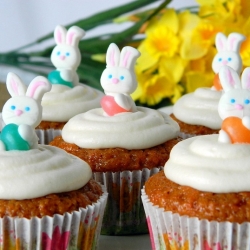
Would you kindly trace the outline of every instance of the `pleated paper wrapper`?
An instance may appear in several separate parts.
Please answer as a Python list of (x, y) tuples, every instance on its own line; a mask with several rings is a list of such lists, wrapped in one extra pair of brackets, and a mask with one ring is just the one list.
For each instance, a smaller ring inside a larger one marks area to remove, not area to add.
[(66, 213), (62, 215), (56, 214), (52, 217), (48, 216), (41, 217), (43, 218), (34, 217), (30, 219), (13, 217), (8, 217), (0, 218), (0, 249), (13, 250), (19, 249), (26, 250), (53, 250), (57, 249), (64, 250), (91, 250), (98, 249), (98, 241), (100, 233), (104, 211), (106, 204), (108, 195), (104, 186), (103, 187), (104, 192), (97, 202), (90, 205), (85, 208), (81, 208), (77, 211), (70, 213)]
[(192, 218), (166, 211), (151, 203), (143, 187), (142, 192), (142, 200), (144, 207), (149, 230), (151, 243), (153, 250), (231, 250), (250, 250), (250, 223), (247, 222), (242, 224), (226, 222), (220, 222), (204, 220), (200, 220), (197, 218)]

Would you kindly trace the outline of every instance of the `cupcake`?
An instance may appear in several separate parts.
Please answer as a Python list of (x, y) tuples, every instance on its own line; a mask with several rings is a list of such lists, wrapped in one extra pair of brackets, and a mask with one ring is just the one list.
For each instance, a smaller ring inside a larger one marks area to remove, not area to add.
[(56, 137), (50, 144), (61, 148), (72, 154), (76, 155), (85, 161), (91, 166), (95, 179), (106, 185), (109, 195), (104, 217), (102, 229), (102, 234), (113, 235), (126, 235), (148, 233), (143, 207), (140, 198), (140, 191), (148, 177), (158, 172), (168, 159), (170, 150), (178, 141), (179, 128), (178, 124), (167, 115), (158, 111), (142, 107), (137, 107), (129, 95), (135, 90), (137, 85), (133, 68), (136, 59), (139, 55), (138, 51), (131, 47), (124, 47), (121, 52), (115, 44), (111, 44), (107, 51), (107, 67), (104, 71), (101, 77), (101, 84), (105, 91), (106, 95), (101, 102), (102, 108), (97, 108), (75, 116), (67, 122), (62, 131), (62, 136)]
[(1, 160), (0, 169), (0, 249), (96, 249), (107, 196), (106, 189), (92, 179), (92, 172), (90, 166), (79, 158), (69, 154), (58, 148), (45, 145), (39, 145), (35, 130), (36, 125), (40, 122), (42, 111), (41, 100), (44, 93), (50, 90), (51, 86), (45, 77), (37, 77), (31, 82), (26, 92), (26, 87), (15, 74), (9, 72), (6, 84), (11, 97), (4, 105), (2, 115), (5, 125), (0, 134), (0, 156)]
[(242, 61), (239, 52), (241, 43), (245, 38), (243, 35), (236, 33), (229, 34), (228, 39), (223, 33), (217, 33), (215, 42), (218, 52), (215, 56), (212, 63), (212, 68), (216, 75), (215, 76), (212, 88), (199, 88), (192, 93), (184, 95), (174, 104), (171, 116), (180, 125), (181, 137), (186, 138), (192, 136), (218, 133), (221, 126), (222, 120), (218, 113), (218, 103), (222, 93), (222, 89), (219, 81), (218, 80), (218, 72), (222, 65), (228, 65), (240, 74), (242, 67)]
[(249, 232), (250, 222), (250, 187), (249, 183), (250, 169), (250, 110), (249, 106), (250, 100), (250, 67), (243, 71), (242, 78), (242, 85), (237, 73), (229, 67), (223, 66), (219, 73), (220, 80), (225, 92), (219, 101), (218, 110), (223, 122), (219, 134), (203, 135), (189, 138), (180, 142), (173, 147), (170, 158), (165, 165), (164, 170), (150, 178), (145, 184), (145, 188), (142, 192), (142, 198), (150, 230), (152, 246), (153, 249), (248, 249), (250, 240)]
[(57, 45), (54, 48), (51, 55), (51, 60), (56, 69), (48, 74), (48, 79), (52, 85), (52, 89), (43, 96), (42, 103), (43, 110), (41, 123), (37, 127), (37, 135), (39, 136), (41, 144), (47, 144), (57, 135), (61, 135), (61, 130), (64, 125), (69, 119), (77, 114), (81, 113), (94, 108), (100, 107), (100, 101), (103, 93), (84, 84), (80, 83), (76, 72), (81, 60), (81, 55), (78, 46), (79, 40), (84, 36), (85, 31), (76, 26), (71, 27), (68, 31), (62, 26), (58, 26), (55, 28), (54, 35), (55, 41)]

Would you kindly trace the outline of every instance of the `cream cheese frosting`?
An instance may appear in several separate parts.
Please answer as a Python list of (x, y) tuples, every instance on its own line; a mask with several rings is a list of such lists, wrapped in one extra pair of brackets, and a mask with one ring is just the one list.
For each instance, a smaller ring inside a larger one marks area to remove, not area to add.
[(64, 192), (76, 190), (84, 186), (90, 179), (92, 175), (92, 171), (87, 163), (72, 155), (68, 154), (64, 151), (58, 148), (50, 146), (39, 145), (38, 148), (26, 151), (0, 151), (0, 198), (3, 199), (18, 199), (17, 200), (41, 197), (48, 194)]
[(172, 150), (168, 162), (165, 164), (164, 171), (167, 178), (181, 185), (189, 186), (201, 191), (205, 191), (217, 193), (224, 193), (235, 192), (250, 191), (250, 144), (230, 144), (218, 142), (218, 135), (206, 135), (204, 136), (198, 136), (184, 140), (175, 145)]
[(212, 90), (211, 88), (198, 88), (195, 92), (184, 95), (177, 101), (173, 107), (173, 113), (176, 118), (188, 124), (197, 125), (202, 125), (208, 127), (212, 129), (220, 129), (222, 121), (218, 113), (218, 103), (221, 96), (221, 91)]
[(43, 109), (42, 120), (47, 121), (66, 122), (72, 117), (78, 114), (94, 108), (100, 107), (100, 101), (104, 94), (102, 92), (83, 84), (81, 84), (72, 88), (59, 84), (53, 84), (51, 91), (45, 94), (42, 100), (42, 105)]
[(157, 110), (141, 107), (137, 107), (137, 111), (121, 113), (113, 116), (104, 115), (104, 112), (102, 108), (97, 108), (75, 116), (67, 122), (62, 131), (62, 137), (66, 142), (75, 144), (82, 148), (110, 148), (119, 147), (129, 149), (143, 149), (152, 147), (177, 137), (179, 133), (179, 125), (166, 114)]

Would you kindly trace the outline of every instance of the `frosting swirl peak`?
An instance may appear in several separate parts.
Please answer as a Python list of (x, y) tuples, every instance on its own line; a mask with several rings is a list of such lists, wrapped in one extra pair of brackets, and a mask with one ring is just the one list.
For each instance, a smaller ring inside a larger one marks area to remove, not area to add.
[(78, 115), (70, 119), (63, 128), (62, 133), (63, 140), (69, 143), (73, 143), (83, 148), (110, 148), (119, 147), (129, 149), (140, 149), (149, 148), (160, 144), (166, 141), (177, 137), (179, 132), (179, 125), (167, 115), (158, 111), (141, 107), (137, 107), (138, 111), (118, 114), (114, 116), (107, 116), (103, 114), (103, 110), (100, 108), (94, 109)]
[(94, 108), (100, 107), (100, 101), (103, 95), (103, 93), (88, 86), (83, 84), (76, 86), (72, 88), (66, 87), (64, 85), (56, 84), (52, 86), (52, 90), (44, 95), (42, 102), (43, 109), (42, 120), (47, 121), (66, 122), (72, 117), (78, 114)]
[(219, 129), (221, 125), (222, 121), (218, 113), (218, 105), (221, 95), (221, 91), (216, 91), (209, 88), (198, 88), (195, 92), (184, 95), (177, 101), (173, 107), (173, 112), (176, 118), (188, 124), (197, 125), (202, 125), (208, 127), (212, 129)]
[(50, 146), (39, 145), (37, 149), (33, 149), (26, 151), (0, 151), (0, 198), (3, 199), (18, 199), (17, 200), (41, 197), (48, 194), (64, 192), (75, 190), (80, 188), (88, 182), (92, 175), (91, 169), (87, 163), (72, 155), (68, 154), (64, 151), (58, 148)]
[(168, 161), (165, 165), (164, 170), (167, 178), (181, 185), (186, 185), (202, 191), (221, 193), (237, 192), (250, 191), (250, 185), (249, 181), (250, 177), (250, 144), (230, 144), (218, 142), (218, 135), (206, 135), (204, 136), (199, 136), (183, 140), (173, 147)]

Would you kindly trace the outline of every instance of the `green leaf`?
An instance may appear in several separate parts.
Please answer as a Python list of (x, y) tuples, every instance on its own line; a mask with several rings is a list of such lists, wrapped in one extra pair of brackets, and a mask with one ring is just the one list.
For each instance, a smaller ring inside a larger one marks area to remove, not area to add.
[(69, 25), (66, 26), (68, 27), (72, 27), (70, 26), (75, 25), (83, 28), (86, 30), (92, 29), (100, 24), (104, 24), (110, 21), (119, 16), (129, 12), (153, 3), (154, 2), (156, 2), (156, 0), (138, 0), (127, 4), (119, 6), (115, 8), (105, 11), (101, 12), (90, 17), (73, 23)]
[[(119, 46), (122, 47), (123, 45), (128, 43), (132, 41), (133, 36), (137, 34), (139, 30), (145, 22), (150, 20), (153, 17), (162, 9), (168, 4), (172, 1), (170, 0), (166, 0), (149, 15), (140, 20), (130, 27), (121, 32), (102, 35), (79, 41), (79, 48), (83, 55), (84, 54), (95, 54), (106, 53), (106, 51), (110, 43), (115, 43)], [(43, 51), (39, 52), (32, 53), (33, 56), (50, 56), (53, 47), (50, 47)]]
[(147, 21), (148, 21), (153, 17), (170, 2), (172, 1), (170, 0), (166, 0), (157, 8), (149, 15), (145, 17), (136, 23), (131, 27), (119, 33), (107, 34), (105, 36), (101, 36), (89, 39), (83, 40), (79, 43), (79, 47), (81, 51), (85, 51), (92, 54), (105, 53), (110, 43), (115, 43), (118, 45), (122, 46), (132, 41), (132, 37), (137, 34), (142, 25)]
[[(66, 26), (66, 28), (68, 28), (75, 25), (85, 30), (86, 31), (96, 27), (102, 25), (109, 23), (112, 23), (113, 19), (119, 16), (129, 12), (153, 3), (157, 1), (158, 0), (138, 0), (130, 3), (113, 8), (102, 12), (100, 12), (89, 17), (72, 23)], [(26, 45), (15, 50), (13, 52), (21, 50), (42, 42), (53, 37), (53, 32), (50, 33), (40, 38), (34, 42), (30, 44)]]
[(100, 90), (103, 91), (103, 90), (100, 84), (100, 78), (105, 66), (104, 62), (103, 64), (95, 62), (95, 65), (93, 66), (90, 61), (86, 62), (85, 60), (85, 62), (79, 66), (77, 72), (80, 79), (80, 82), (87, 84), (87, 85)]

